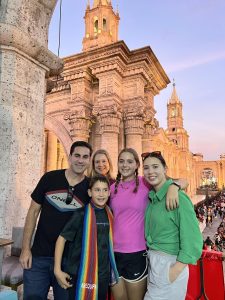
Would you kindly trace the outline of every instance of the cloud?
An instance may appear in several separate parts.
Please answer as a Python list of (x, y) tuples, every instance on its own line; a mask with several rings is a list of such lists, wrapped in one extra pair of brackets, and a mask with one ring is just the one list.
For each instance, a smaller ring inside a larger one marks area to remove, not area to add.
[(210, 53), (209, 55), (200, 57), (192, 58), (190, 58), (181, 62), (173, 63), (174, 64), (169, 63), (166, 68), (167, 72), (174, 72), (192, 68), (197, 66), (207, 64), (216, 61), (225, 59), (225, 51), (221, 51), (223, 52)]

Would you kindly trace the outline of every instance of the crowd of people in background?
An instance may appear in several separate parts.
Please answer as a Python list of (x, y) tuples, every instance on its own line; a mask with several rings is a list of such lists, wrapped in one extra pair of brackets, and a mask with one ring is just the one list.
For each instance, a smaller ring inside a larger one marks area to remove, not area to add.
[(222, 251), (221, 252), (225, 250), (225, 193), (222, 192), (216, 196), (213, 200), (209, 201), (205, 201), (203, 204), (197, 206), (195, 210), (196, 212), (197, 217), (201, 223), (205, 222), (206, 226), (212, 226), (213, 223), (215, 219), (219, 220), (221, 221), (215, 233), (213, 238), (209, 236), (208, 235), (206, 239), (204, 242), (204, 248), (209, 250), (220, 251)]

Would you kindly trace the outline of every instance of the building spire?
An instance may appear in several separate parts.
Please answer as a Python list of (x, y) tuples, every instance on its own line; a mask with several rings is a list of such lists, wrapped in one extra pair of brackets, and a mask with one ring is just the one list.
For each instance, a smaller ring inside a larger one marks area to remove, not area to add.
[(176, 91), (176, 88), (175, 79), (173, 79), (173, 89), (171, 97), (169, 101), (169, 103), (180, 103), (180, 101)]
[(111, 5), (111, 1), (109, 0), (94, 0), (93, 7), (94, 8), (99, 6), (100, 5)]
[(176, 88), (175, 80), (173, 78), (173, 89), (171, 97), (168, 104), (167, 105), (167, 128), (166, 133), (169, 139), (174, 142), (177, 146), (183, 149), (189, 149), (189, 144), (187, 131), (184, 129), (183, 122), (182, 102), (179, 99), (177, 95)]

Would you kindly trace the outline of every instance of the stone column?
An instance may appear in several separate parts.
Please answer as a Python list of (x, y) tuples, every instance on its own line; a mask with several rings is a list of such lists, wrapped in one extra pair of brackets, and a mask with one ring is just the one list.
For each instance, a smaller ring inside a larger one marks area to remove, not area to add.
[(57, 168), (57, 147), (58, 145), (57, 138), (54, 133), (53, 133), (50, 131), (48, 131), (47, 140), (47, 159), (46, 163), (47, 167), (47, 172), (52, 170), (56, 170)]
[(88, 142), (90, 132), (91, 124), (92, 124), (90, 111), (91, 110), (80, 107), (75, 110), (73, 110), (68, 114), (65, 115), (64, 118), (68, 123), (70, 132), (70, 135), (74, 142), (75, 141), (80, 140)]
[(118, 143), (119, 127), (121, 120), (121, 113), (120, 108), (115, 104), (111, 104), (113, 105), (105, 106), (106, 107), (99, 106), (95, 106), (94, 109), (93, 113), (97, 118), (100, 125), (101, 141), (101, 148), (106, 150), (110, 155), (111, 160), (113, 165), (114, 175), (116, 175), (117, 168), (118, 152)]
[(128, 107), (130, 108), (125, 108), (124, 113), (124, 121), (125, 137), (126, 141), (125, 142), (126, 148), (134, 148), (137, 152), (139, 156), (139, 158), (141, 158), (142, 148), (142, 138), (144, 130), (144, 118), (143, 111), (142, 107), (141, 107), (137, 105), (137, 107), (131, 106)]
[(30, 195), (40, 177), (42, 168), (42, 153), (44, 138), (44, 113), (45, 79), (48, 74), (56, 74), (62, 66), (61, 60), (59, 59), (47, 49), (47, 38), (48, 26), (54, 6), (53, 2), (49, 7), (45, 6), (44, 1), (32, 2), (32, 6), (28, 1), (1, 1), (0, 26), (0, 133), (1, 140), (0, 147), (0, 235), (3, 237), (11, 237), (12, 226), (23, 226), (25, 217), (30, 203)]
[(112, 161), (113, 167), (113, 172), (115, 176), (117, 172), (118, 149), (119, 147), (119, 136), (120, 126), (122, 115), (121, 110), (122, 80), (121, 75), (120, 68), (117, 64), (113, 63), (107, 66), (103, 66), (100, 68), (92, 69), (92, 73), (98, 78), (99, 82), (99, 93), (95, 101), (93, 109), (93, 114), (97, 119), (99, 124), (101, 137), (101, 147), (109, 152)]
[(156, 112), (154, 108), (154, 97), (151, 91), (149, 91), (149, 90), (145, 92), (145, 98), (146, 96), (147, 104), (144, 113), (144, 119), (145, 121), (144, 130), (142, 142), (142, 148), (143, 152), (149, 152), (153, 151), (153, 137), (155, 133), (159, 126), (159, 123), (156, 118), (154, 118)]
[(58, 145), (59, 148), (59, 152), (57, 164), (57, 169), (64, 169), (68, 168), (68, 160), (66, 155), (62, 144), (60, 142)]
[(137, 152), (139, 155), (139, 157), (141, 157), (142, 149), (142, 139), (144, 123), (143, 120), (137, 118), (133, 118), (131, 119), (125, 119), (125, 128), (126, 144), (126, 148), (134, 148)]
[(153, 144), (152, 140), (153, 134), (154, 132), (151, 124), (145, 124), (144, 129), (144, 131), (142, 141), (142, 149), (143, 153), (145, 152), (149, 152), (153, 151)]
[(70, 135), (73, 141), (81, 140), (88, 142), (90, 134), (90, 129), (92, 124), (91, 117), (91, 110), (92, 106), (91, 97), (91, 82), (92, 78), (87, 70), (80, 70), (80, 72), (76, 74), (76, 79), (73, 79), (74, 76), (70, 75), (65, 76), (64, 79), (69, 81), (71, 90), (71, 98), (68, 102), (70, 112), (63, 116), (66, 121), (69, 128)]

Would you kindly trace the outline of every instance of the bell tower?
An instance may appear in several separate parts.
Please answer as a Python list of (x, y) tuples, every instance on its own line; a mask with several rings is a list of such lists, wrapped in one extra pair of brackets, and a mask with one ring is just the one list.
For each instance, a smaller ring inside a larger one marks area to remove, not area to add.
[(85, 36), (83, 39), (83, 51), (91, 50), (114, 42), (118, 41), (118, 32), (119, 20), (120, 20), (118, 11), (115, 14), (110, 0), (94, 0), (93, 7), (90, 7), (90, 2), (88, 1), (87, 7), (85, 13), (84, 20), (85, 18)]
[(186, 130), (184, 129), (183, 124), (183, 120), (182, 103), (179, 99), (176, 91), (175, 84), (174, 82), (173, 85), (173, 89), (171, 97), (167, 105), (167, 128), (166, 133), (169, 139), (175, 143), (178, 147), (185, 149), (189, 149), (189, 143), (188, 139), (189, 137)]

